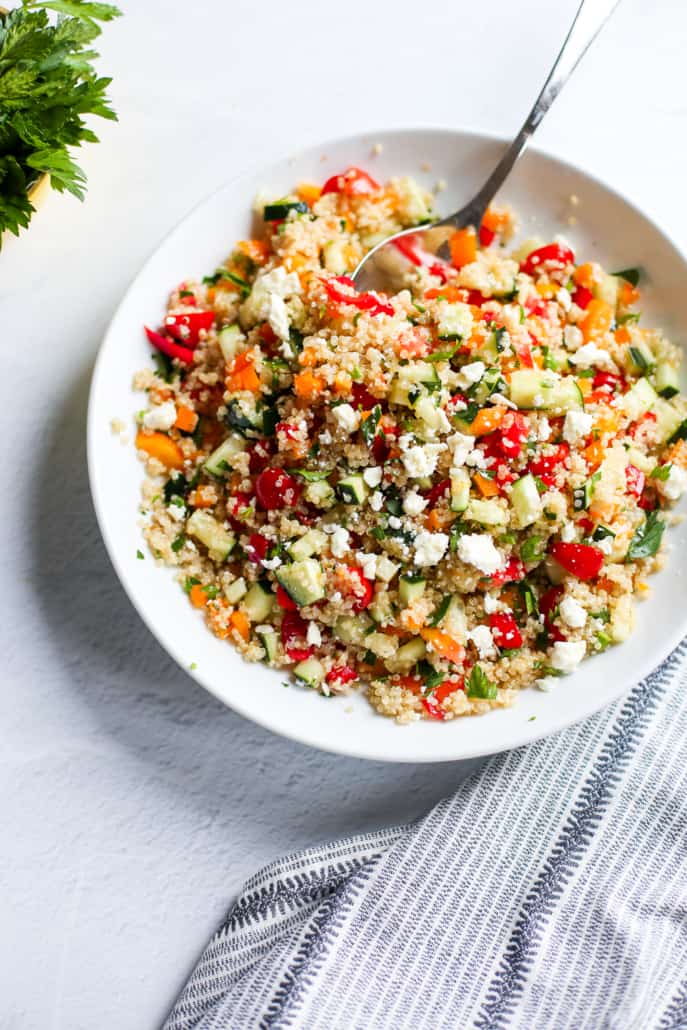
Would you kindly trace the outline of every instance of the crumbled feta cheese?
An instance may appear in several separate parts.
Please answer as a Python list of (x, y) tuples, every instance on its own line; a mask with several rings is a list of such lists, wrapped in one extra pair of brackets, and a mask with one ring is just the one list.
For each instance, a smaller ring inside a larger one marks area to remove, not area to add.
[(591, 342), (583, 345), (573, 354), (569, 355), (569, 361), (574, 364), (582, 368), (587, 368), (598, 367), (608, 369), (612, 371), (616, 368), (608, 352)]
[(457, 378), (457, 382), (460, 387), (467, 389), (472, 385), (480, 381), (484, 375), (486, 370), (486, 365), (481, 361), (476, 361), (463, 366), (460, 370)]
[(282, 265), (275, 268), (259, 276), (254, 283), (253, 292), (257, 289), (284, 298), (293, 295), (298, 295), (302, 293), (302, 288), (298, 274), (294, 272), (287, 273)]
[(464, 534), (459, 537), (457, 553), (460, 560), (477, 568), (486, 575), (492, 575), (503, 566), (504, 560), (502, 555), (495, 546), (492, 537), (488, 534)]
[(571, 325), (567, 325), (564, 330), (563, 336), (565, 345), (568, 350), (575, 351), (582, 346), (584, 339), (582, 332), (577, 326)]
[(356, 559), (364, 576), (369, 580), (374, 580), (376, 577), (378, 556), (374, 554), (370, 554), (363, 552), (356, 552)]
[(423, 478), (432, 475), (435, 471), (439, 454), (444, 448), (444, 444), (436, 444), (428, 443), (422, 446), (416, 445), (411, 447), (402, 454), (401, 459), (406, 470), (412, 478)]
[(547, 676), (535, 681), (535, 686), (540, 690), (544, 692), (550, 692), (556, 688), (559, 684), (558, 678), (554, 676)]
[(334, 407), (332, 413), (340, 428), (349, 434), (354, 432), (358, 427), (360, 423), (360, 415), (348, 402)]
[(610, 555), (613, 549), (613, 537), (609, 536), (595, 542), (595, 546), (600, 550), (606, 555)]
[(687, 487), (687, 473), (683, 468), (672, 463), (668, 477), (665, 481), (660, 480), (656, 480), (656, 485), (659, 492), (669, 500), (678, 500)]
[(511, 399), (506, 397), (500, 393), (494, 392), (488, 397), (488, 402), (495, 405), (505, 406), (514, 410), (518, 410), (518, 406)]
[(264, 568), (270, 571), (274, 570), (280, 566), (281, 566), (282, 562), (278, 555), (270, 559), (264, 559), (260, 562)]
[(306, 642), (310, 645), (317, 647), (321, 645), (322, 639), (320, 629), (315, 621), (309, 621), (307, 627), (306, 638)]
[(565, 441), (573, 446), (581, 442), (588, 436), (591, 431), (593, 420), (592, 415), (588, 412), (572, 410), (567, 412), (565, 417), (562, 436)]
[(407, 452), (414, 444), (415, 438), (413, 434), (407, 433), (401, 435), (398, 441), (401, 452)]
[(349, 533), (343, 526), (335, 526), (331, 536), (330, 545), (331, 551), (334, 557), (340, 558), (344, 556), (349, 549)]
[(328, 429), (324, 429), (319, 435), (319, 442), (324, 446), (328, 446), (333, 442), (333, 438), (331, 434)]
[(406, 514), (410, 516), (417, 516), (426, 508), (428, 501), (415, 491), (409, 491), (406, 495), (403, 501), (403, 509)]
[(148, 429), (165, 431), (170, 429), (173, 426), (177, 416), (176, 409), (174, 402), (170, 400), (155, 406), (145, 413), (143, 420), (143, 426)]
[(363, 474), (363, 478), (366, 484), (372, 488), (378, 487), (381, 482), (383, 473), (382, 467), (372, 467), (364, 470)]
[(477, 649), (481, 658), (486, 658), (495, 657), (497, 653), (491, 630), (487, 625), (478, 625), (466, 634), (467, 639), (472, 641)]
[(465, 462), (468, 466), (476, 468), (486, 468), (488, 463), (485, 455), (480, 449), (474, 449), (466, 457)]
[(370, 497), (369, 502), (371, 507), (373, 511), (377, 512), (381, 511), (384, 504), (384, 495), (379, 491), (375, 491)]
[(572, 673), (580, 663), (584, 657), (586, 652), (586, 645), (585, 641), (557, 641), (552, 647), (550, 651), (550, 662), (552, 667), (564, 673)]
[(545, 442), (551, 437), (551, 427), (548, 418), (545, 416), (541, 416), (538, 423), (537, 430), (537, 437), (540, 442)]
[(461, 468), (466, 462), (467, 457), (473, 450), (475, 442), (475, 437), (456, 432), (452, 436), (448, 438), (447, 443), (451, 450), (452, 458), (452, 466), (455, 468)]
[(392, 515), (388, 518), (388, 523), (391, 528), (397, 530), (401, 528), (402, 524), (401, 519), (396, 516)]
[(449, 544), (449, 538), (447, 534), (443, 533), (431, 533), (427, 531), (418, 532), (414, 542), (415, 552), (414, 560), (416, 565), (423, 567), (431, 566), (437, 564), (445, 554)]
[(179, 521), (183, 520), (186, 516), (187, 512), (186, 506), (172, 503), (167, 506), (167, 511), (174, 520)]
[(491, 614), (496, 612), (501, 606), (501, 602), (493, 595), (489, 593), (485, 593), (484, 598), (484, 609), (486, 614)]
[(587, 613), (583, 606), (573, 598), (569, 597), (565, 597), (560, 604), (559, 611), (562, 621), (571, 628), (580, 628), (585, 625), (587, 618)]
[(285, 302), (281, 297), (273, 293), (269, 293), (266, 297), (260, 308), (260, 313), (262, 318), (266, 319), (277, 337), (281, 340), (288, 340), (290, 329), (290, 322), (288, 313)]
[(575, 524), (569, 520), (560, 528), (560, 538), (562, 542), (569, 543), (575, 541), (577, 534)]
[(285, 359), (289, 360), (294, 357), (294, 352), (290, 342), (287, 338), (279, 345), (278, 349), (281, 354)]
[(570, 292), (565, 288), (560, 288), (556, 294), (556, 299), (559, 305), (566, 311), (570, 309), (572, 302)]

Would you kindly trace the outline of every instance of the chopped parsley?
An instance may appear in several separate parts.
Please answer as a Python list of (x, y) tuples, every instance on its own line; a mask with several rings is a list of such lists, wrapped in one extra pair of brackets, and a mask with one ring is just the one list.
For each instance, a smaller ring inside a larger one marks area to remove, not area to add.
[(144, 555), (140, 549), (137, 549), (136, 554), (136, 558), (139, 560), (144, 560)]
[(665, 525), (657, 512), (653, 511), (648, 514), (643, 524), (638, 527), (633, 536), (628, 549), (626, 557), (627, 562), (652, 556), (656, 554), (659, 549)]
[(492, 700), (498, 696), (498, 690), (495, 684), (489, 680), (487, 676), (479, 665), (475, 665), (470, 672), (469, 676), (465, 682), (466, 693), (468, 697)]

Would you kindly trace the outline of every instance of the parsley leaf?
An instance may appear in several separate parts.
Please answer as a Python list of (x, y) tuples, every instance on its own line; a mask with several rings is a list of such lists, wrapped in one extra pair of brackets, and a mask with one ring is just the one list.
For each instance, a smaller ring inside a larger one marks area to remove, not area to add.
[(625, 560), (629, 562), (635, 560), (652, 556), (656, 554), (660, 546), (665, 525), (657, 512), (651, 511), (645, 521), (635, 532), (630, 543)]
[(465, 683), (467, 696), (472, 698), (489, 699), (495, 699), (498, 695), (498, 691), (496, 685), (490, 681), (482, 669), (479, 665), (475, 665), (472, 669), (468, 678)]

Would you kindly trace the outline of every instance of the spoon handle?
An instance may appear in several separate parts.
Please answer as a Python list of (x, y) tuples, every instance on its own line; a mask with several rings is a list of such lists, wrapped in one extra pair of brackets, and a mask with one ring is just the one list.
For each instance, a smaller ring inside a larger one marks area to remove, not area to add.
[(483, 186), (469, 204), (456, 214), (443, 220), (440, 225), (455, 225), (458, 229), (468, 224), (479, 225), (488, 206), (524, 150), (539, 124), (582, 57), (617, 5), (620, 0), (582, 0), (572, 25), (555, 62), (535, 102), (522, 127)]

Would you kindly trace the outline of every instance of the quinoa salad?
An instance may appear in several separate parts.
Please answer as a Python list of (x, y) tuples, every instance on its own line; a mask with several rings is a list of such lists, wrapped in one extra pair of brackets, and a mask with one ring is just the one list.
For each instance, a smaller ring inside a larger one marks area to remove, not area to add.
[(379, 184), (365, 171), (351, 167), (322, 184), (300, 183), (288, 197), (258, 199), (254, 237), (237, 243), (222, 265), (199, 281), (186, 280), (173, 289), (161, 324), (145, 328), (154, 361), (135, 376), (134, 388), (146, 393), (146, 407), (138, 413), (135, 446), (147, 473), (142, 487), (141, 526), (153, 558), (175, 568), (180, 585), (211, 632), (251, 660), (279, 669), (290, 682), (328, 697), (362, 689), (376, 712), (405, 724), (420, 719), (447, 720), (512, 705), (520, 689), (534, 685), (546, 690), (589, 658), (628, 639), (634, 629), (634, 601), (648, 594), (647, 576), (661, 566), (664, 528), (678, 517), (669, 511), (687, 486), (687, 404), (678, 387), (679, 351), (659, 330), (641, 326), (639, 270), (610, 271), (575, 254), (565, 239), (532, 239), (514, 245), (515, 216), (506, 208), (489, 208), (480, 228), (455, 231), (448, 240), (450, 260), (425, 251), (421, 234), (404, 237), (395, 250), (391, 292), (360, 292), (349, 276), (367, 250), (392, 232), (434, 220), (433, 196), (407, 177)]

